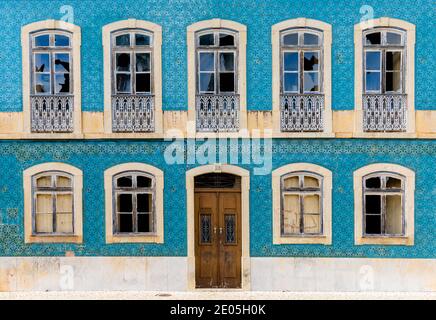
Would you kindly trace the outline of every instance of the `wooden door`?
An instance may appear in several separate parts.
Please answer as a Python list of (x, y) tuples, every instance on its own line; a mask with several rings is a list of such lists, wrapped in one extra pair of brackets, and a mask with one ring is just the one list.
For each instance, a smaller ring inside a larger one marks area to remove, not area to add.
[(241, 288), (241, 258), (242, 254), (241, 235), (241, 196), (239, 192), (196, 192), (195, 197), (195, 234), (196, 284), (197, 288)]

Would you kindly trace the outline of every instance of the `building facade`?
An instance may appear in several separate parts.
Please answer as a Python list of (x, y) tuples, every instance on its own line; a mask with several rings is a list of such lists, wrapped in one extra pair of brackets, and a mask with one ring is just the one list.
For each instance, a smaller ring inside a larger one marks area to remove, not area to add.
[(340, 2), (330, 0), (216, 1), (117, 1), (19, 1), (4, 0), (0, 7), (0, 83), (0, 291), (53, 290), (189, 290), (217, 288), (263, 291), (436, 291), (436, 169), (436, 64), (436, 8), (433, 0), (393, 1), (376, 0)]

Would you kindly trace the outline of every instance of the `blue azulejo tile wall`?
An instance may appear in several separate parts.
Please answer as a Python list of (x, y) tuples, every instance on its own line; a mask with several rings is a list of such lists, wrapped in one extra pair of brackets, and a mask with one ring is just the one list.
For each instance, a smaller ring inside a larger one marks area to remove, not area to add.
[[(167, 165), (164, 158), (164, 152), (168, 143), (160, 141), (72, 141), (68, 142), (0, 141), (0, 256), (63, 256), (67, 250), (73, 250), (77, 256), (187, 256), (185, 172), (196, 165)], [(243, 165), (251, 174), (250, 207), (250, 254), (255, 257), (272, 256), (306, 257), (378, 257), (401, 258), (436, 258), (436, 240), (434, 233), (436, 226), (436, 142), (419, 140), (341, 140), (274, 140), (273, 145), (273, 169), (293, 162), (309, 162), (323, 166), (333, 171), (333, 246), (311, 245), (272, 245), (272, 230), (271, 175), (259, 176), (254, 175), (254, 169), (258, 165)], [(400, 246), (354, 246), (354, 216), (353, 171), (366, 165), (381, 162), (396, 163), (416, 171), (415, 214), (415, 245), (410, 247)], [(83, 206), (84, 210), (84, 241), (83, 245), (63, 244), (24, 244), (23, 215), (23, 170), (44, 162), (61, 162), (70, 164), (83, 170), (84, 178)], [(161, 168), (165, 173), (164, 210), (165, 244), (105, 244), (104, 213), (104, 172), (108, 167), (127, 162), (142, 162)]]
[(363, 18), (372, 16), (376, 18), (384, 16), (405, 20), (416, 25), (416, 109), (436, 109), (436, 44), (434, 33), (436, 26), (436, 5), (434, 0), (339, 0), (154, 0), (53, 0), (0, 0), (0, 37), (1, 41), (0, 60), (0, 111), (22, 111), (20, 30), (23, 25), (40, 20), (64, 18), (66, 14), (73, 14), (74, 23), (82, 27), (82, 106), (84, 111), (103, 111), (103, 71), (101, 30), (103, 26), (114, 21), (132, 18), (147, 20), (163, 26), (163, 106), (164, 110), (187, 109), (187, 87), (186, 26), (199, 21), (214, 18), (230, 19), (245, 24), (248, 30), (247, 65), (247, 101), (249, 110), (271, 110), (271, 25), (290, 18), (305, 17), (324, 21), (333, 25), (332, 72), (333, 109), (346, 110), (354, 108), (354, 69), (353, 26)]

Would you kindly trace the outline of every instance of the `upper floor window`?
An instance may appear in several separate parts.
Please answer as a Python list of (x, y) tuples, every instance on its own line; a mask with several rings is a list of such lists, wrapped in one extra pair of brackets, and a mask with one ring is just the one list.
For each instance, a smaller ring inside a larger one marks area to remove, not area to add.
[(395, 29), (371, 29), (370, 31), (366, 31), (364, 35), (364, 52), (365, 74), (365, 93), (376, 93), (385, 94), (404, 93), (404, 88), (405, 75), (404, 60), (406, 51), (405, 48), (405, 39), (406, 35), (403, 31)]
[(32, 23), (22, 27), (23, 69), (23, 108), (24, 132), (29, 133), (81, 133), (81, 87), (80, 60), (81, 32), (78, 26), (61, 21), (50, 20)]

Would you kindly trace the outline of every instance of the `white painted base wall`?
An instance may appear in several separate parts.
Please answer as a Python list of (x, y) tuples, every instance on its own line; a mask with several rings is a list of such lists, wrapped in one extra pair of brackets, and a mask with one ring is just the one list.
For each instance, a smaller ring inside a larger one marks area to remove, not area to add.
[[(188, 261), (186, 257), (61, 257), (49, 258), (34, 257), (30, 258), (0, 258), (0, 292), (35, 291), (188, 291)], [(251, 291), (355, 292), (366, 291), (387, 292), (436, 292), (436, 259), (373, 259), (339, 258), (251, 258)]]

